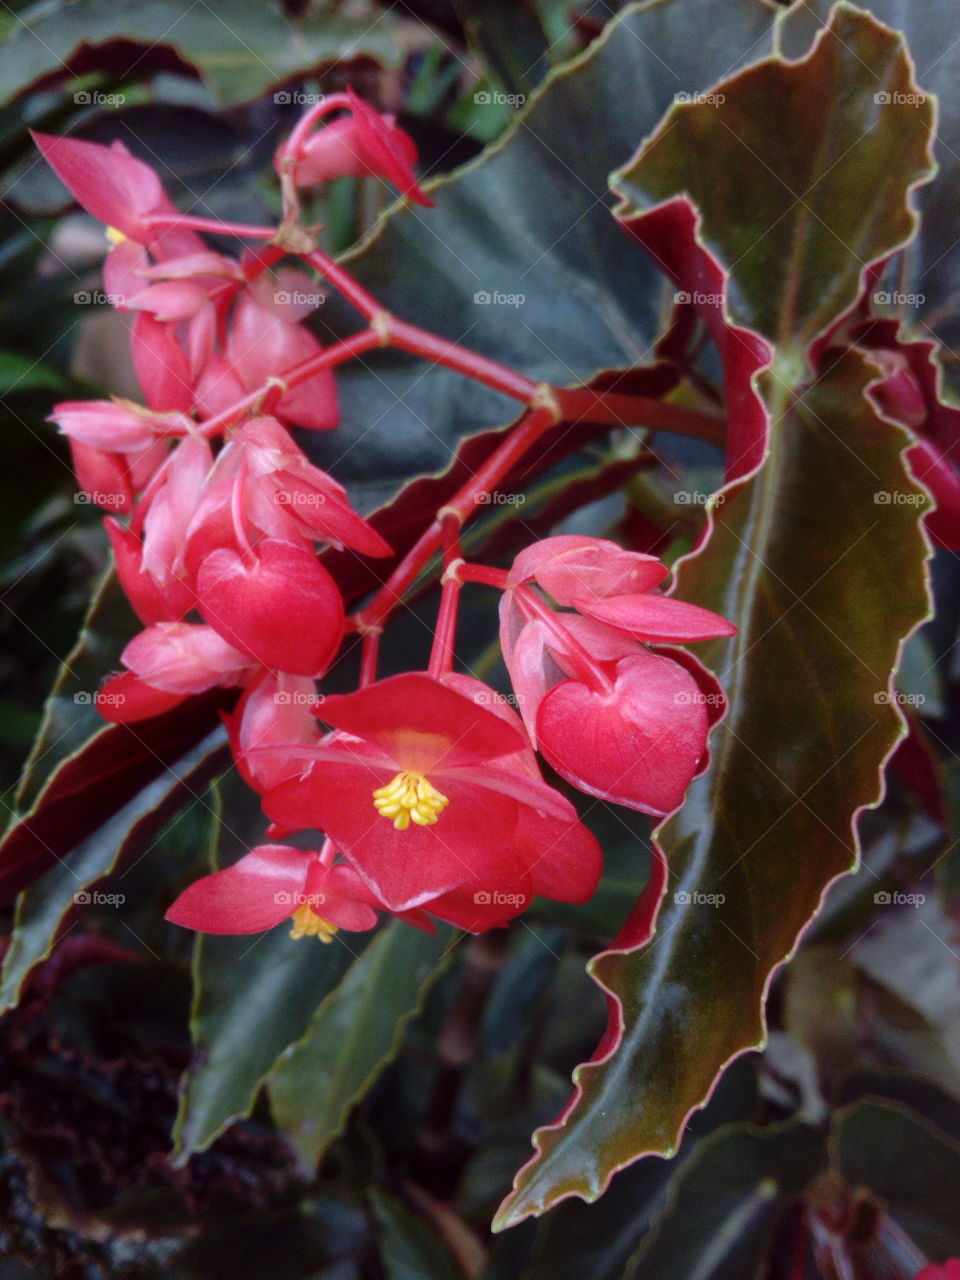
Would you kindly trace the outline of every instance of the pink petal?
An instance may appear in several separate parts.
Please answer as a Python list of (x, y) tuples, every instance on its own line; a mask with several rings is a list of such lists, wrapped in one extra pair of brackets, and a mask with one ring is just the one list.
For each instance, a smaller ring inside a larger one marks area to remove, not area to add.
[(521, 750), (526, 744), (518, 730), (426, 673), (411, 672), (382, 680), (352, 694), (327, 696), (318, 713), (324, 722), (376, 745), (402, 768), (426, 772), (439, 766), (445, 769), (472, 765)]
[(326, 670), (339, 649), (344, 629), (343, 603), (335, 582), (310, 551), (271, 538), (259, 543), (252, 563), (227, 546), (216, 550), (202, 562), (197, 577), (197, 594), (202, 615), (219, 633), (264, 666), (296, 674), (318, 676)]
[(736, 627), (715, 613), (687, 602), (661, 596), (647, 595), (625, 595), (606, 598), (578, 598), (571, 601), (576, 608), (590, 617), (644, 640), (667, 642), (683, 642), (736, 635)]
[(166, 914), (167, 921), (192, 929), (213, 934), (248, 934), (271, 928), (292, 915), (302, 897), (309, 868), (316, 860), (316, 854), (280, 845), (262, 845), (255, 848), (232, 866), (204, 877), (190, 885), (176, 900)]
[(572, 679), (558, 685), (542, 700), (537, 715), (537, 734), (540, 751), (557, 772), (584, 792), (655, 815), (669, 813), (679, 805), (705, 750), (709, 719), (695, 679), (676, 663), (649, 653), (620, 660), (611, 692), (601, 694)]
[(249, 659), (228, 643), (211, 627), (178, 622), (157, 623), (135, 637), (127, 646), (122, 655), (123, 663), (146, 683), (164, 691), (183, 695), (200, 693), (219, 684), (231, 685), (237, 683), (250, 664)]
[(577, 598), (597, 596), (605, 597), (644, 592), (659, 585), (669, 571), (656, 557), (624, 550), (611, 541), (579, 535), (559, 535), (535, 542), (518, 555), (510, 572), (511, 586), (535, 579), (559, 604), (570, 605)]

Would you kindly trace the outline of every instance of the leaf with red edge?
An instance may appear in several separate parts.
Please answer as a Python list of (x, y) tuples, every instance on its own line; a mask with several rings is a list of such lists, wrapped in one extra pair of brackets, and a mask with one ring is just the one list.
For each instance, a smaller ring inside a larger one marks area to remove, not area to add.
[(226, 734), (221, 726), (164, 768), (148, 784), (138, 787), (130, 799), (85, 838), (74, 837), (61, 858), (18, 897), (14, 931), (0, 971), (0, 1009), (6, 1010), (16, 1005), (24, 983), (34, 966), (46, 958), (72, 915), (90, 901), (89, 890), (131, 856), (143, 850), (164, 822), (198, 795), (212, 775), (226, 763)]
[[(843, 236), (865, 263), (890, 253), (910, 232), (909, 189), (929, 172), (929, 116), (874, 113), (875, 92), (916, 93), (902, 41), (868, 17), (840, 5), (833, 27), (801, 64), (774, 58), (720, 86), (720, 105), (681, 107), (620, 178), (631, 232), (668, 262), (683, 290), (703, 290), (704, 266), (712, 263), (725, 300), (712, 317), (731, 387), (754, 398), (759, 425), (742, 430), (733, 469), (743, 476), (721, 491), (699, 548), (678, 565), (677, 596), (720, 613), (740, 626), (738, 636), (697, 647), (718, 675), (730, 701), (727, 716), (712, 732), (710, 767), (691, 784), (684, 806), (658, 832), (672, 887), (660, 897), (654, 884), (611, 949), (591, 961), (590, 971), (608, 996), (609, 1027), (592, 1060), (576, 1069), (576, 1093), (559, 1121), (535, 1134), (536, 1154), (521, 1171), (495, 1222), (501, 1229), (570, 1195), (596, 1199), (616, 1171), (646, 1153), (670, 1154), (690, 1112), (704, 1103), (728, 1061), (765, 1041), (764, 999), (772, 974), (791, 953), (831, 882), (857, 865), (856, 818), (882, 796), (882, 767), (904, 731), (902, 716), (888, 694), (903, 640), (927, 615), (926, 544), (916, 520), (925, 500), (903, 463), (906, 434), (876, 414), (867, 393), (883, 371), (858, 351), (847, 352), (813, 374), (805, 359), (810, 340), (856, 300), (859, 268), (838, 267), (825, 232)], [(769, 351), (774, 367), (749, 388), (741, 346), (725, 342), (727, 320)], [(884, 159), (884, 181), (864, 203), (860, 165)], [(876, 503), (881, 491), (903, 494), (901, 504)], [(760, 245), (772, 236), (783, 252), (775, 257)], [(789, 199), (777, 171), (796, 188)], [(702, 202), (699, 216), (682, 190)], [(843, 82), (842, 97), (823, 87)], [(763, 463), (744, 475), (748, 458)]]
[(62, 668), (49, 699), (40, 733), (23, 776), (17, 798), (20, 810), (0, 844), (0, 901), (5, 903), (117, 813), (145, 787), (149, 787), (217, 725), (217, 709), (235, 696), (219, 690), (181, 705), (145, 724), (107, 725), (97, 708), (96, 694), (101, 681), (119, 661), (119, 654), (136, 624), (111, 572), (106, 574), (97, 591), (81, 637)]

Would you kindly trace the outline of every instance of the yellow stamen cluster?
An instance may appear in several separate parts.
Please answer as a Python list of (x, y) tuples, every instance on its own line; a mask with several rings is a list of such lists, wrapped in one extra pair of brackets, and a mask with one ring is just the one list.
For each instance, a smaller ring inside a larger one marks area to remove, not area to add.
[(375, 807), (382, 816), (392, 819), (394, 827), (399, 830), (406, 830), (412, 822), (421, 826), (436, 824), (439, 815), (450, 801), (434, 788), (423, 774), (410, 771), (402, 771), (396, 775), (389, 784), (373, 792)]
[(114, 227), (108, 226), (105, 233), (108, 241), (112, 246), (116, 246), (122, 243), (128, 238), (125, 233)]
[(290, 938), (299, 939), (305, 936), (313, 936), (318, 937), (322, 943), (330, 943), (338, 931), (338, 927), (319, 916), (313, 911), (310, 905), (305, 903), (297, 908), (291, 918), (293, 922), (293, 927), (290, 932)]

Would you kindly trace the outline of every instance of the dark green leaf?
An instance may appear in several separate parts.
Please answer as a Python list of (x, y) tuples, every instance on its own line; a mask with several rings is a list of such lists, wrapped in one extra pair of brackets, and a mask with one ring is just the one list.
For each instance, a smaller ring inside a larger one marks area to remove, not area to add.
[(763, 1130), (744, 1125), (723, 1129), (703, 1140), (673, 1180), (669, 1201), (622, 1280), (666, 1280), (673, 1276), (687, 1280), (742, 1280), (759, 1274), (783, 1211), (817, 1175), (824, 1160), (823, 1139), (811, 1128), (793, 1123)]
[(957, 1190), (960, 1185), (960, 1147), (908, 1108), (893, 1102), (869, 1101), (859, 1103), (838, 1114), (831, 1143), (838, 1172), (854, 1186), (867, 1186), (928, 1256), (939, 1259), (960, 1255), (960, 1222), (957, 1215)]
[(451, 947), (450, 930), (442, 929), (433, 937), (396, 920), (377, 934), (331, 993), (321, 1003), (302, 1038), (283, 1053), (268, 1076), (267, 1083), (274, 1118), (289, 1135), (304, 1165), (312, 1168), (328, 1145), (341, 1132), (352, 1106), (364, 1096), (398, 1048), (406, 1024), (419, 1008), (430, 986), (440, 972), (438, 967)]
[[(170, 50), (202, 76), (215, 99), (227, 106), (253, 99), (272, 86), (332, 63), (366, 56), (388, 65), (397, 65), (398, 56), (390, 25), (327, 13), (298, 22), (285, 20), (278, 6), (266, 4), (254, 6), (239, 0), (222, 0), (214, 6), (183, 0), (134, 0), (119, 7), (105, 6), (97, 0), (61, 0), (30, 5), (3, 32), (4, 71), (0, 71), (0, 102), (5, 103), (43, 77), (66, 70), (110, 69), (120, 74), (136, 70), (142, 75), (153, 64), (144, 56), (159, 49)], [(80, 57), (81, 46), (107, 46), (120, 40), (142, 47), (119, 61), (116, 49), (98, 60), (87, 51)]]

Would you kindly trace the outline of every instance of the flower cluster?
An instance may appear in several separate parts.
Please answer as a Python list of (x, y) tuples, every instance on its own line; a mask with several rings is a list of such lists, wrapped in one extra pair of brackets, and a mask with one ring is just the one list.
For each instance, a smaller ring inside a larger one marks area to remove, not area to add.
[[(285, 218), (277, 230), (211, 223), (177, 214), (153, 170), (121, 147), (38, 136), (48, 161), (84, 207), (109, 227), (105, 279), (114, 306), (132, 315), (132, 354), (145, 401), (63, 402), (52, 416), (70, 441), (79, 482), (112, 511), (106, 522), (120, 584), (145, 627), (122, 652), (125, 671), (110, 679), (98, 704), (118, 723), (149, 718), (217, 685), (242, 691), (226, 722), (238, 770), (261, 797), (271, 842), (298, 836), (297, 844), (265, 843), (185, 889), (167, 917), (189, 928), (222, 933), (252, 933), (292, 919), (292, 934), (330, 940), (339, 929), (370, 930), (384, 911), (428, 930), (436, 918), (474, 932), (504, 924), (540, 896), (580, 903), (594, 893), (601, 871), (601, 849), (569, 800), (542, 779), (536, 751), (573, 787), (658, 816), (675, 809), (704, 759), (708, 729), (724, 702), (714, 678), (675, 643), (733, 634), (723, 618), (658, 592), (668, 570), (659, 560), (589, 537), (548, 537), (522, 552), (508, 571), (463, 562), (458, 526), (497, 478), (493, 463), (446, 507), (366, 611), (348, 619), (339, 587), (317, 557), (317, 543), (384, 558), (392, 548), (351, 506), (345, 490), (296, 444), (290, 429), (330, 430), (339, 420), (333, 365), (383, 340), (383, 313), (341, 269), (320, 254), (298, 217), (297, 187), (347, 174), (385, 177), (411, 200), (430, 204), (415, 180), (413, 143), (396, 125), (348, 92), (325, 100), (302, 120), (276, 154)], [(429, 669), (376, 679), (377, 646), (386, 616), (441, 542), (446, 570)], [(486, 684), (452, 670), (459, 591), (472, 580), (502, 589), (502, 646), (520, 714)], [(304, 322), (317, 286), (290, 255), (325, 273), (366, 315), (370, 329), (326, 351)], [(347, 695), (320, 695), (317, 687), (351, 629), (364, 637), (361, 688)], [(236, 259), (211, 250), (198, 232), (220, 229), (268, 242)], [(529, 443), (552, 421), (537, 388), (505, 372), (504, 383), (530, 399)]]

